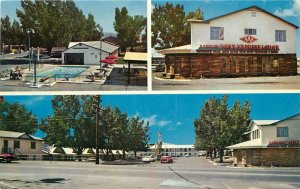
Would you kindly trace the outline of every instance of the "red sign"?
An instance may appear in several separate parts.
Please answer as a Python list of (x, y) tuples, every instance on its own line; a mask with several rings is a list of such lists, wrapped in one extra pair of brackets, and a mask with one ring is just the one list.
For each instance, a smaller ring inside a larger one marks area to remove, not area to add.
[(246, 36), (245, 36), (239, 39), (247, 43), (251, 43), (257, 40), (256, 38), (250, 35)]
[(233, 44), (221, 44), (217, 45), (200, 45), (198, 49), (196, 50), (199, 52), (219, 52), (223, 53), (226, 52), (230, 53), (235, 52), (242, 52), (265, 53), (278, 53), (279, 49), (280, 50), (278, 45), (251, 45)]
[(286, 140), (284, 141), (269, 141), (268, 147), (299, 147), (300, 145), (300, 141), (298, 140)]

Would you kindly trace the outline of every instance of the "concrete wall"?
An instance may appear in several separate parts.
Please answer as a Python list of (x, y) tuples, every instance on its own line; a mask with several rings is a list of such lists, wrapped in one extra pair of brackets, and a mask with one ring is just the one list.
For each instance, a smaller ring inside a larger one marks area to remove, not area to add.
[[(20, 151), (21, 154), (42, 154), (42, 141), (32, 140), (18, 139), (8, 139), (0, 138), (0, 148), (1, 154), (4, 147), (4, 140), (8, 140), (8, 147), (11, 153), (12, 152), (14, 151), (14, 142), (15, 140), (20, 141), (20, 148), (16, 149), (15, 153), (18, 155)], [(31, 142), (36, 142), (36, 149), (31, 149)]]
[[(191, 41), (192, 49), (197, 49), (201, 43), (202, 45), (209, 44), (248, 44), (248, 43), (241, 41), (240, 38), (245, 36), (244, 29), (247, 28), (256, 29), (258, 35), (252, 35), (258, 40), (249, 44), (254, 45), (279, 45), (279, 54), (292, 53), (296, 53), (296, 29), (292, 26), (265, 13), (260, 11), (255, 11), (246, 10), (241, 12), (237, 13), (214, 20), (207, 24), (203, 23), (191, 23)], [(224, 27), (224, 40), (210, 40), (210, 27)], [(275, 30), (286, 30), (286, 42), (275, 42)], [(251, 17), (251, 12), (256, 12), (256, 17)]]
[(234, 162), (238, 165), (243, 165), (248, 164), (246, 165), (263, 166), (272, 166), (270, 165), (277, 166), (300, 166), (300, 148), (265, 148), (261, 149), (237, 149), (233, 150)]

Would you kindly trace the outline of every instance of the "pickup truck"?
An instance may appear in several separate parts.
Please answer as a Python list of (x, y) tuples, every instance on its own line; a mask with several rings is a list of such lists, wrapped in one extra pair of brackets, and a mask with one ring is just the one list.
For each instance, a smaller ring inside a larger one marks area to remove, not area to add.
[(0, 154), (0, 163), (4, 162), (9, 163), (15, 159), (15, 156), (11, 154)]

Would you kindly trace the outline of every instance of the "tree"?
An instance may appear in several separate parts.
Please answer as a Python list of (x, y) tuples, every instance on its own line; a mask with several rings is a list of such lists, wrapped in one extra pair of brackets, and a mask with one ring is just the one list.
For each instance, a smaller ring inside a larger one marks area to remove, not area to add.
[(199, 119), (195, 119), (194, 124), (196, 136), (195, 143), (196, 148), (201, 149), (206, 149), (211, 157), (212, 159), (212, 152), (219, 151), (220, 158), (220, 162), (223, 162), (223, 153), (226, 147), (233, 144), (240, 142), (244, 140), (244, 134), (250, 121), (250, 108), (247, 101), (241, 106), (239, 101), (235, 102), (232, 108), (228, 108), (228, 96), (224, 95), (222, 99), (211, 98), (207, 101), (205, 103), (201, 110)]
[(128, 48), (129, 46), (132, 51), (136, 45), (139, 38), (145, 29), (147, 24), (147, 21), (145, 17), (139, 15), (135, 15), (134, 17), (128, 15), (128, 11), (126, 7), (122, 7), (122, 9), (116, 8), (115, 11), (115, 15), (114, 28), (117, 33), (117, 37), (122, 51), (126, 51), (127, 46)]
[(88, 96), (83, 95), (79, 96), (60, 95), (54, 97), (52, 101), (52, 106), (54, 113), (53, 117), (48, 117), (42, 121), (41, 130), (47, 133), (46, 141), (50, 143), (50, 145), (70, 147), (79, 155), (81, 155), (85, 148), (95, 147), (95, 126), (95, 110), (93, 109), (93, 105), (95, 102), (93, 96), (86, 95)]
[(132, 117), (129, 122), (129, 142), (130, 150), (134, 152), (135, 158), (136, 156), (137, 151), (144, 151), (148, 149), (148, 145), (149, 135), (148, 130), (149, 132), (149, 123), (147, 122), (145, 126), (144, 120), (141, 120), (137, 117)]
[(36, 132), (37, 126), (37, 120), (36, 116), (32, 114), (32, 112), (27, 110), (23, 104), (20, 104), (16, 102), (11, 104), (5, 101), (4, 100), (1, 104), (0, 113), (0, 130), (12, 131), (17, 132), (24, 132), (28, 134), (33, 134)]
[(102, 35), (102, 31), (96, 29), (101, 27), (100, 25), (95, 23), (93, 15), (90, 14), (86, 17), (80, 9), (76, 5), (74, 1), (45, 1), (47, 0), (39, 1), (29, 1), (21, 0), (21, 9), (17, 9), (16, 12), (17, 16), (20, 20), (24, 34), (28, 29), (33, 29), (35, 33), (32, 33), (32, 46), (39, 46), (46, 47), (50, 51), (52, 47), (57, 46), (67, 46), (70, 41), (99, 40)]
[(158, 44), (161, 48), (167, 48), (175, 46), (179, 46), (183, 45), (190, 44), (190, 24), (186, 21), (189, 19), (203, 19), (203, 15), (199, 7), (195, 12), (191, 12), (186, 15), (184, 11), (184, 6), (179, 4), (174, 5), (168, 2), (163, 5), (158, 5), (156, 4), (152, 14), (152, 45)]

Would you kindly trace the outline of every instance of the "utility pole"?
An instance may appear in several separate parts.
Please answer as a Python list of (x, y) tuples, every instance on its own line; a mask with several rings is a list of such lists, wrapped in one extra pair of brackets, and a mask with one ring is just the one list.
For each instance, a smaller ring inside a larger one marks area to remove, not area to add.
[(96, 98), (96, 104), (94, 104), (96, 108), (96, 125), (95, 129), (96, 135), (95, 133), (96, 137), (96, 164), (99, 164), (99, 141), (98, 137), (99, 135), (98, 131), (99, 123), (99, 118), (100, 106), (101, 98), (100, 100), (100, 95), (97, 95)]

